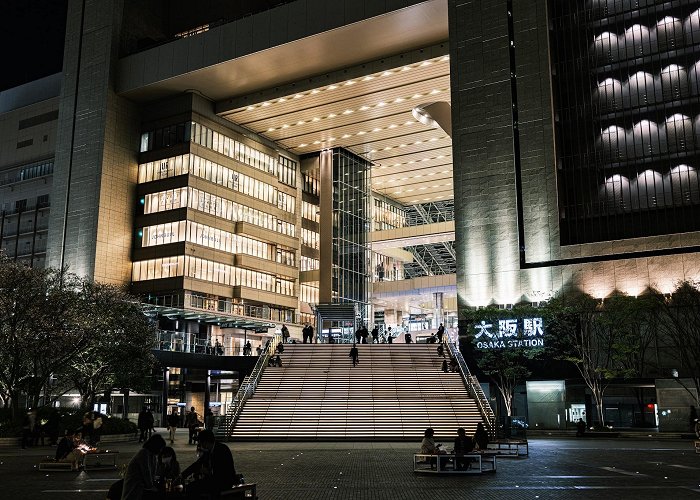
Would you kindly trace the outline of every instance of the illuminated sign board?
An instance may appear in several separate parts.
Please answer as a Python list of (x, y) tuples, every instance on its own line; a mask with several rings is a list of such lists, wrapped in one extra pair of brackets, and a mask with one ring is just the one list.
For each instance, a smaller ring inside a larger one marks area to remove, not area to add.
[(482, 349), (512, 348), (527, 347), (544, 347), (544, 340), (543, 319), (539, 317), (534, 318), (510, 319), (499, 319), (497, 326), (483, 320), (474, 326), (475, 330), (475, 334), (474, 338), (477, 348)]

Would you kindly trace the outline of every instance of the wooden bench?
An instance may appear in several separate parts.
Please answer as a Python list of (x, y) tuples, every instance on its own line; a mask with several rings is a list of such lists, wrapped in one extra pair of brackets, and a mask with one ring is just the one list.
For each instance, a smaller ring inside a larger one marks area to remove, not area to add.
[[(497, 455), (486, 453), (471, 453), (466, 455), (444, 454), (431, 455), (421, 454), (414, 454), (414, 472), (419, 473), (456, 474), (479, 474), (487, 472), (496, 472), (497, 467), (496, 462)], [(467, 467), (460, 469), (457, 468), (457, 461), (464, 461)]]
[(256, 483), (251, 483), (247, 484), (244, 484), (237, 486), (225, 491), (221, 492), (220, 498), (231, 499), (229, 500), (238, 499), (257, 499), (256, 487)]
[(529, 455), (529, 449), (527, 440), (504, 439), (506, 440), (498, 440), (487, 444), (487, 452), (494, 452), (499, 455), (506, 457), (511, 457), (515, 458), (520, 457), (524, 457)]
[(39, 470), (42, 471), (50, 470), (53, 471), (73, 471), (72, 463), (68, 462), (59, 462), (52, 460), (46, 460), (39, 463)]
[(119, 451), (98, 450), (98, 451), (86, 453), (83, 458), (81, 465), (84, 470), (96, 470), (115, 469), (117, 466), (117, 459), (119, 455)]

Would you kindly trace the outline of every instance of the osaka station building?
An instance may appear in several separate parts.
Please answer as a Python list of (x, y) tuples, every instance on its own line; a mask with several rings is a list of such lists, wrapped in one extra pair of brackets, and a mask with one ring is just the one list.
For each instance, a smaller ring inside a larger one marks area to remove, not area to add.
[[(667, 294), (679, 280), (700, 279), (700, 6), (699, 0), (308, 0), (245, 2), (123, 1), (69, 0), (62, 72), (0, 93), (0, 194), (2, 251), (34, 266), (64, 267), (103, 282), (128, 285), (159, 323), (159, 345), (171, 352), (163, 382), (171, 387), (172, 403), (210, 396), (211, 370), (228, 370), (226, 365), (188, 364), (180, 358), (218, 344), (227, 356), (240, 355), (248, 341), (255, 349), (286, 324), (295, 339), (308, 322), (322, 338), (348, 336), (359, 322), (423, 339), (442, 322), (456, 336), (460, 310), (494, 304), (506, 308), (520, 302), (539, 303), (570, 287), (603, 299), (616, 289), (634, 296), (651, 286)], [(237, 381), (222, 378), (216, 390), (223, 404)], [(336, 316), (328, 304), (346, 304), (345, 315)]]

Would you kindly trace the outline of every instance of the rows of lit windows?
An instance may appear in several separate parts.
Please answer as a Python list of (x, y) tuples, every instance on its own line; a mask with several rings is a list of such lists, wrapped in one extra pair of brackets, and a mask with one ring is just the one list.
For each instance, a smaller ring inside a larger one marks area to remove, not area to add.
[(54, 170), (54, 160), (50, 159), (30, 164), (4, 171), (0, 175), (0, 185), (4, 185), (44, 176), (52, 174)]
[(319, 249), (319, 233), (303, 228), (301, 230), (301, 235), (302, 245), (315, 249)]
[(215, 131), (208, 127), (196, 122), (184, 122), (145, 132), (141, 136), (140, 152), (155, 150), (189, 141), (212, 150), (229, 157), (237, 161), (277, 176), (281, 183), (296, 187), (297, 164), (294, 160), (280, 156), (279, 159), (265, 153), (225, 135)]
[(318, 206), (307, 202), (302, 200), (302, 217), (309, 220), (319, 223), (320, 221), (320, 214)]
[(278, 159), (278, 179), (283, 183), (292, 186), (296, 187), (296, 179), (297, 163), (291, 159), (281, 156)]
[(196, 122), (191, 122), (191, 128), (192, 132), (191, 137), (192, 142), (212, 150), (263, 171), (273, 174), (277, 174), (277, 160), (273, 157), (225, 135), (217, 132), (207, 127)]
[(295, 213), (296, 203), (296, 198), (288, 194), (282, 192), (278, 192), (277, 201), (277, 207), (281, 209), (290, 213)]
[(160, 212), (186, 207), (208, 213), (228, 220), (246, 222), (291, 236), (295, 235), (295, 225), (278, 219), (274, 216), (218, 196), (190, 187), (184, 187), (159, 192), (146, 195), (143, 201), (145, 214)]
[(196, 279), (232, 286), (242, 286), (289, 296), (294, 296), (294, 281), (278, 278), (272, 275), (190, 256), (175, 256), (134, 262), (132, 269), (132, 281), (140, 281), (185, 276)]
[[(147, 247), (185, 241), (232, 253), (249, 255), (263, 259), (273, 260), (274, 245), (244, 236), (235, 234), (191, 221), (179, 221), (145, 227), (141, 230), (142, 246)], [(293, 266), (295, 254), (292, 250), (277, 249), (275, 261)]]
[(374, 210), (373, 214), (374, 224), (374, 229), (379, 230), (392, 229), (404, 227), (406, 224), (405, 210), (404, 209), (380, 199), (374, 199)]
[(144, 163), (139, 165), (138, 182), (143, 183), (186, 174), (190, 174), (274, 205), (290, 213), (295, 213), (296, 197), (278, 191), (274, 186), (213, 162), (191, 154), (186, 154), (151, 162)]
[(307, 271), (316, 270), (320, 268), (320, 264), (319, 259), (315, 259), (310, 257), (301, 256), (300, 261), (300, 271)]
[(311, 194), (317, 196), (319, 195), (319, 180), (315, 177), (312, 176), (307, 173), (302, 174), (303, 178), (303, 191)]
[(303, 302), (313, 304), (317, 304), (319, 300), (319, 287), (307, 284), (300, 284), (300, 300)]

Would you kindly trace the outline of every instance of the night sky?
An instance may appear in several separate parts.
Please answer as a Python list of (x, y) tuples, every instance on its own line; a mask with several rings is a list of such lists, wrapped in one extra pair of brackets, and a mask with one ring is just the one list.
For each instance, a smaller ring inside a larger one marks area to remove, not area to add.
[(61, 71), (62, 66), (67, 0), (4, 0), (1, 4), (2, 12), (0, 19), (0, 45), (3, 49), (2, 56), (2, 70), (0, 70), (0, 91)]

